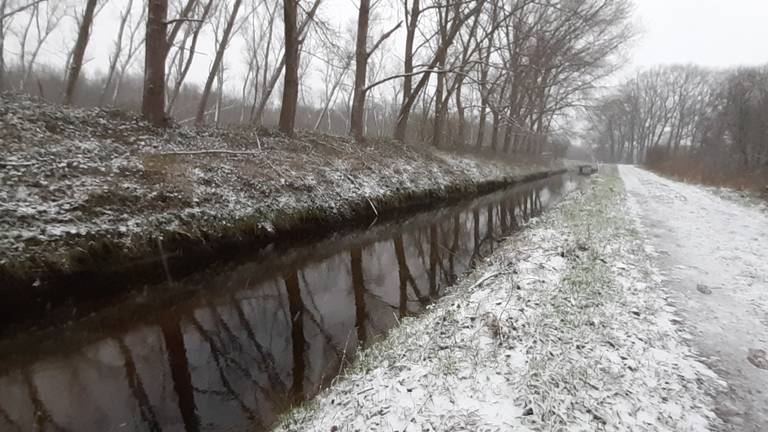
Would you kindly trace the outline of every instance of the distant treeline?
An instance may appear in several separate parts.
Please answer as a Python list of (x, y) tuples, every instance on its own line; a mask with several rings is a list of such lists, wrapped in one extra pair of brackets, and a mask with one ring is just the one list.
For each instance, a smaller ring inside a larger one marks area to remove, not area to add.
[(590, 140), (601, 160), (616, 162), (643, 163), (671, 173), (717, 183), (722, 182), (744, 185), (764, 182), (768, 175), (768, 66), (746, 67), (729, 70), (715, 70), (689, 65), (675, 65), (650, 69), (625, 82), (600, 100), (590, 114)]

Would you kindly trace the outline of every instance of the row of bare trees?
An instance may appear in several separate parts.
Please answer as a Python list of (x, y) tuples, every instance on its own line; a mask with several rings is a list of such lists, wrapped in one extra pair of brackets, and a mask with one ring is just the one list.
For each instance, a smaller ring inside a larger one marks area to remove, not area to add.
[[(237, 0), (122, 0), (112, 47), (99, 90), (98, 104), (117, 104), (128, 73), (143, 76), (141, 111), (156, 126), (166, 126), (181, 105), (195, 105), (193, 120), (198, 126), (237, 112), (239, 122), (262, 125), (268, 110), (279, 110), (279, 129), (291, 136), (296, 128), (297, 114), (311, 112), (315, 129), (342, 118), (347, 132), (360, 141), (375, 128), (378, 134), (388, 128), (397, 140), (422, 139), (438, 147), (452, 145), (490, 147), (495, 150), (540, 152), (546, 137), (562, 115), (581, 103), (598, 81), (615, 70), (623, 47), (632, 35), (629, 0), (358, 0), (356, 24), (346, 32), (322, 0), (266, 0), (254, 3)], [(62, 102), (75, 103), (95, 17), (108, 2), (96, 0), (67, 4), (67, 0), (0, 0), (0, 85), (8, 87), (3, 74), (12, 65), (19, 89), (28, 91), (38, 53), (68, 14), (78, 23), (68, 52)], [(6, 62), (5, 36), (10, 31), (18, 47), (11, 62)], [(190, 74), (206, 68), (205, 81), (191, 81)], [(419, 120), (419, 131), (409, 128), (412, 117)], [(320, 80), (311, 69), (319, 64), (323, 72)], [(143, 68), (134, 64), (144, 50)], [(202, 45), (209, 53), (200, 56)], [(282, 96), (275, 95), (281, 84)]]
[(590, 112), (591, 140), (602, 160), (623, 162), (645, 162), (654, 163), (674, 158), (687, 160), (692, 164), (706, 163), (710, 169), (737, 170), (759, 170), (768, 168), (768, 67), (748, 67), (732, 70), (718, 71), (690, 65), (675, 65), (650, 69), (625, 82), (600, 100)]

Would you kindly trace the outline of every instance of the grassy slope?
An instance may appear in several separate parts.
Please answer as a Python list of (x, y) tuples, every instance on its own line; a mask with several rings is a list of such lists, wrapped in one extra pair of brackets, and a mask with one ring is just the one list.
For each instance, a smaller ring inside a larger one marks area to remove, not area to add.
[[(490, 161), (381, 140), (359, 145), (346, 138), (313, 133), (300, 133), (297, 139), (289, 139), (272, 131), (260, 129), (154, 129), (130, 113), (106, 110), (80, 110), (47, 104), (24, 97), (6, 94), (0, 96), (0, 287), (0, 301), (12, 288), (23, 297), (37, 277), (36, 292), (48, 285), (46, 276), (90, 272), (138, 274), (125, 263), (148, 263), (155, 275), (162, 277), (161, 254), (170, 255), (170, 263), (195, 264), (242, 245), (263, 244), (307, 226), (336, 226), (356, 218), (372, 219), (379, 212), (385, 213), (406, 205), (425, 205), (431, 200), (493, 187), (552, 169), (550, 163)], [(81, 280), (69, 281), (69, 285), (85, 285)]]
[(673, 310), (665, 303), (661, 277), (653, 267), (650, 252), (626, 207), (621, 180), (612, 172), (591, 179), (586, 186), (505, 246), (422, 317), (405, 320), (388, 338), (366, 350), (352, 368), (318, 399), (284, 416), (278, 430), (373, 430), (398, 430), (415, 426), (414, 430), (527, 430), (702, 430), (715, 421), (704, 388), (716, 385), (712, 373), (698, 361), (682, 341), (684, 336), (672, 324)]

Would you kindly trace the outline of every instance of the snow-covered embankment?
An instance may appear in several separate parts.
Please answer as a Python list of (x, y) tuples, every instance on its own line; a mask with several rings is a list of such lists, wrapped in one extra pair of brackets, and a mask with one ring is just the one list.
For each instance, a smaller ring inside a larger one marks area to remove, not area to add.
[(650, 260), (651, 251), (637, 232), (637, 221), (628, 215), (622, 182), (613, 171), (588, 180), (582, 188), (510, 241), (421, 317), (407, 319), (384, 340), (365, 351), (350, 370), (315, 401), (286, 415), (277, 430), (511, 430), (667, 430), (672, 431), (703, 430), (717, 419), (708, 408), (707, 387), (719, 385), (713, 373), (701, 363), (683, 342), (685, 336), (675, 324), (674, 310), (666, 304), (662, 278)]

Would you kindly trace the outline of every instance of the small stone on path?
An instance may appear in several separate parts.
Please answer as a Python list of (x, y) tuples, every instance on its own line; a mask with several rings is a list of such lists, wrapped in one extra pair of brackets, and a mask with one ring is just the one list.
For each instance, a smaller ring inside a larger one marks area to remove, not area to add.
[(765, 350), (759, 349), (749, 349), (747, 358), (750, 363), (754, 366), (760, 369), (768, 370), (768, 354)]

